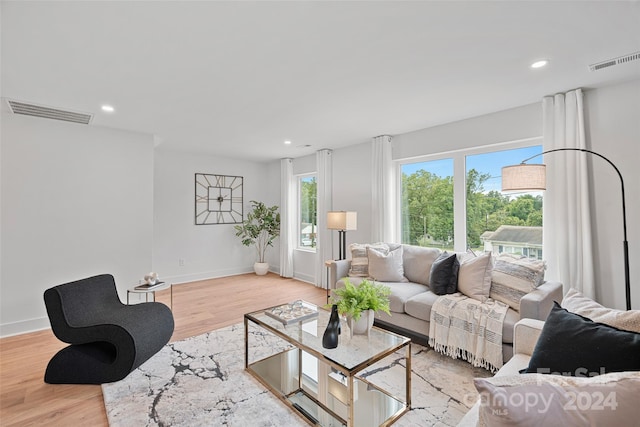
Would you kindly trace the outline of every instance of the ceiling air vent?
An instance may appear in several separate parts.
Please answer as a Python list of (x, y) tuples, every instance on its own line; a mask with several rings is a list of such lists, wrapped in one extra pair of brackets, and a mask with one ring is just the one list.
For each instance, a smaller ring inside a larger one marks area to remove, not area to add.
[(89, 124), (92, 118), (92, 114), (74, 112), (60, 109), (11, 100), (7, 100), (10, 107), (13, 113), (31, 116), (58, 120), (83, 124)]
[(631, 54), (612, 59), (589, 65), (590, 71), (597, 71), (601, 69), (606, 68), (617, 65), (622, 64), (640, 59), (640, 52), (636, 52)]

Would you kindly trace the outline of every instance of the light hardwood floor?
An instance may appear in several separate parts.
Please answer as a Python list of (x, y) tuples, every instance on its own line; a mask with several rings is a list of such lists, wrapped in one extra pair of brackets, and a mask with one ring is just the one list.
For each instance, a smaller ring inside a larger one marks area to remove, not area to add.
[[(32, 333), (0, 339), (0, 427), (41, 425), (54, 426), (108, 426), (101, 388), (97, 385), (52, 385), (44, 383), (44, 372), (50, 357), (66, 345), (55, 338), (50, 329)], [(173, 310), (175, 326), (172, 342), (240, 322), (245, 313), (294, 300), (301, 299), (320, 305), (326, 304), (326, 294), (323, 289), (292, 279), (284, 279), (271, 273), (265, 276), (248, 274), (177, 285), (173, 289)], [(168, 291), (158, 292), (157, 300), (169, 303)]]

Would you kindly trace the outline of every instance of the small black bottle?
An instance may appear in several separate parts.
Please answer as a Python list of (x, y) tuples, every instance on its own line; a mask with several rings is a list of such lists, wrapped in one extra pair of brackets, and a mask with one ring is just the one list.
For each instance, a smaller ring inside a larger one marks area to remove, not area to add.
[(338, 337), (341, 331), (340, 322), (337, 309), (337, 305), (333, 304), (332, 307), (330, 318), (325, 331), (323, 337), (322, 343), (324, 348), (331, 349), (338, 347)]

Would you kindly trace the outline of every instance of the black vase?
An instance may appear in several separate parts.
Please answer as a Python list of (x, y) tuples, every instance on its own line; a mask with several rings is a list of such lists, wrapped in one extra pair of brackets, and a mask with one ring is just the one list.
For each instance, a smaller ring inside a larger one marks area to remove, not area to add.
[(340, 320), (338, 315), (337, 306), (335, 303), (332, 307), (330, 318), (325, 331), (323, 337), (322, 343), (324, 348), (331, 349), (338, 347), (338, 337), (340, 333)]

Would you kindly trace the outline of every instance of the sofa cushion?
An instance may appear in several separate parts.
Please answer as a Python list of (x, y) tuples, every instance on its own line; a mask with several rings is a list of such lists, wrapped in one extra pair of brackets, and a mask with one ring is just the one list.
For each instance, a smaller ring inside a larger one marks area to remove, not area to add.
[(492, 273), (492, 281), (490, 291), (490, 297), (507, 304), (518, 312), (520, 308), (520, 300), (523, 296), (532, 291), (544, 281), (544, 275), (545, 265), (543, 261), (523, 257), (519, 257), (508, 254), (502, 254), (497, 257)]
[(372, 247), (367, 247), (368, 261), (368, 272), (370, 277), (377, 281), (388, 282), (406, 282), (408, 281), (404, 275), (403, 262), (403, 247), (400, 245), (387, 253), (379, 251)]
[(382, 282), (391, 289), (391, 294), (389, 295), (390, 305), (390, 312), (405, 313), (405, 302), (414, 296), (425, 292), (429, 289), (427, 286), (420, 284), (408, 282), (401, 283), (395, 282)]
[(429, 287), (432, 292), (437, 295), (442, 295), (455, 293), (457, 290), (457, 286), (459, 266), (459, 262), (456, 254), (454, 253), (450, 254), (445, 251), (433, 262), (430, 273)]
[(640, 333), (640, 310), (631, 310), (625, 311), (606, 308), (586, 296), (572, 287), (562, 301), (561, 306), (571, 312), (588, 318), (595, 322), (603, 323), (620, 329)]
[(492, 269), (493, 265), (491, 259), (491, 253), (487, 252), (477, 256), (465, 256), (461, 262), (458, 277), (458, 291), (471, 298), (478, 300), (482, 302), (486, 301), (489, 297), (492, 282)]
[(614, 425), (618, 426), (637, 425), (638, 417), (638, 399), (637, 394), (640, 387), (640, 372), (622, 372), (587, 378), (573, 378), (554, 375), (529, 374), (525, 375), (497, 375), (492, 378), (475, 378), (474, 383), (481, 397), (479, 410), (480, 426), (490, 426), (541, 425), (575, 426), (590, 425), (594, 426)]
[(434, 303), (439, 296), (430, 291), (426, 291), (411, 297), (405, 303), (405, 312), (410, 315), (419, 319), (429, 322), (430, 318), (431, 309)]
[(544, 325), (542, 332), (533, 352), (529, 366), (525, 372), (530, 373), (558, 373), (563, 375), (572, 376), (598, 375), (603, 373), (640, 370), (640, 334), (633, 332), (625, 331), (600, 323), (593, 322), (589, 319), (567, 311), (556, 302)]
[(520, 316), (518, 312), (510, 308), (507, 311), (503, 324), (502, 334), (503, 342), (504, 343), (512, 344), (514, 335), (514, 328), (515, 324), (520, 320)]
[(351, 253), (351, 261), (348, 275), (351, 277), (369, 277), (368, 264), (368, 259), (367, 248), (370, 247), (374, 248), (380, 252), (385, 253), (389, 252), (389, 247), (385, 243), (363, 244), (354, 243), (349, 245), (349, 249)]
[(411, 245), (403, 245), (403, 257), (404, 275), (409, 281), (429, 286), (429, 276), (433, 262), (438, 258), (441, 253), (441, 250), (437, 248), (430, 248)]

